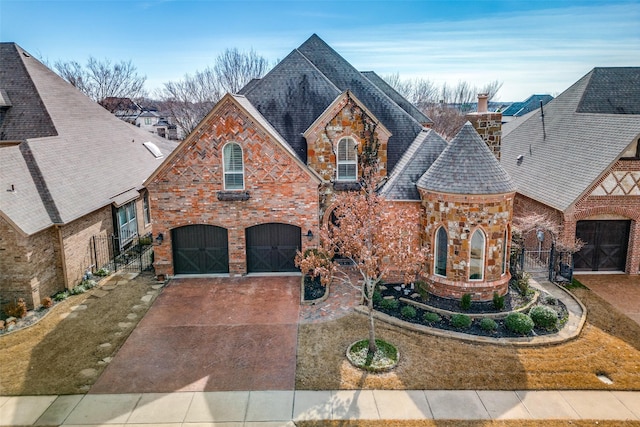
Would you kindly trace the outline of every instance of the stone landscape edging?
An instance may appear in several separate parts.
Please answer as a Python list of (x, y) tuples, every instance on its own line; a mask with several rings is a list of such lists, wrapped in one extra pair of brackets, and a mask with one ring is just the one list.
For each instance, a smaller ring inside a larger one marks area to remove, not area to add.
[[(533, 299), (524, 306), (508, 312), (484, 313), (462, 313), (473, 319), (481, 318), (488, 317), (486, 318), (499, 319), (505, 318), (510, 314), (516, 312), (523, 312), (530, 308), (539, 299), (540, 292), (535, 289)], [(460, 313), (450, 311), (431, 306), (415, 301), (408, 299), (404, 297), (400, 297), (399, 300), (404, 303), (409, 304), (427, 311), (431, 311), (439, 314), (443, 314), (449, 316)]]
[[(524, 347), (547, 346), (561, 344), (573, 340), (579, 336), (586, 321), (586, 308), (579, 299), (566, 289), (558, 287), (571, 298), (578, 303), (582, 310), (582, 314), (575, 330), (568, 332), (565, 330), (566, 326), (557, 333), (548, 335), (529, 337), (507, 338), (496, 338), (474, 335), (453, 331), (434, 328), (423, 325), (408, 322), (375, 310), (373, 312), (373, 316), (377, 319), (389, 324), (417, 332), (447, 338), (453, 338), (468, 342), (479, 344), (498, 345)], [(362, 305), (354, 307), (354, 312), (368, 316), (369, 312), (367, 307)]]

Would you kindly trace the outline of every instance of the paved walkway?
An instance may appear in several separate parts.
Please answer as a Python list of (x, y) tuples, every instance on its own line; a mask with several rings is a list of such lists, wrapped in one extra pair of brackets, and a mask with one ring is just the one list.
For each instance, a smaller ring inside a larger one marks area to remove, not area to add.
[(640, 422), (640, 392), (606, 391), (476, 391), (472, 390), (454, 391), (431, 390), (423, 391), (344, 390), (340, 391), (246, 391), (224, 392), (183, 392), (164, 394), (79, 395), (0, 397), (0, 425), (62, 425), (67, 426), (112, 425), (164, 425), (174, 427), (188, 427), (204, 422), (209, 427), (259, 426), (263, 427), (292, 426), (299, 420), (398, 419), (501, 419), (633, 420)]

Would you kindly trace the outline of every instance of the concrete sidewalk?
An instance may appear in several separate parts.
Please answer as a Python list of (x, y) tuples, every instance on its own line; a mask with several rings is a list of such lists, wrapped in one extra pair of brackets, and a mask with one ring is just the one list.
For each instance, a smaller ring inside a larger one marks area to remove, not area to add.
[(523, 391), (425, 390), (396, 391), (382, 390), (342, 390), (338, 391), (256, 391), (151, 393), (0, 397), (0, 425), (92, 426), (99, 425), (120, 426), (139, 425), (193, 426), (197, 423), (207, 423), (207, 427), (258, 426), (294, 426), (295, 420), (404, 419), (547, 419), (640, 420), (640, 392), (610, 391)]

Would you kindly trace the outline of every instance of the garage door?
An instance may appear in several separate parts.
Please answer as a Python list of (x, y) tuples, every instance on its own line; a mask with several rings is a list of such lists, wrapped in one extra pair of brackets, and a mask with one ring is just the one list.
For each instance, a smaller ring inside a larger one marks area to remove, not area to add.
[(174, 267), (175, 274), (200, 274), (229, 273), (228, 252), (228, 241), (227, 230), (221, 227), (206, 225), (189, 225), (172, 230), (173, 253)]
[(300, 249), (301, 245), (301, 228), (287, 224), (273, 223), (268, 223), (251, 227), (246, 230), (247, 258), (247, 266), (248, 272), (288, 272), (299, 271), (296, 267), (294, 262), (296, 251)]
[(603, 220), (597, 221), (578, 221), (576, 228), (576, 237), (587, 243), (579, 252), (574, 255), (574, 269), (586, 271), (624, 271), (625, 269), (630, 226), (630, 221), (622, 220)]

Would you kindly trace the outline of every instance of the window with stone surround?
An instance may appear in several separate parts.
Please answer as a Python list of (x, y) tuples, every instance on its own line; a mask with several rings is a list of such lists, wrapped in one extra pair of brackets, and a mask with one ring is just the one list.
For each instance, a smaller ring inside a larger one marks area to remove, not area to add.
[(434, 271), (436, 275), (446, 277), (447, 253), (448, 251), (448, 242), (447, 233), (444, 227), (440, 226), (436, 233), (434, 267)]
[(485, 242), (485, 236), (482, 230), (476, 230), (473, 234), (471, 240), (469, 274), (469, 280), (483, 280), (484, 264)]
[(232, 142), (225, 145), (223, 149), (224, 190), (240, 190), (244, 189), (244, 178), (243, 155), (241, 145)]
[(338, 142), (337, 157), (337, 181), (353, 181), (357, 180), (357, 147), (355, 141), (351, 138), (343, 138)]

